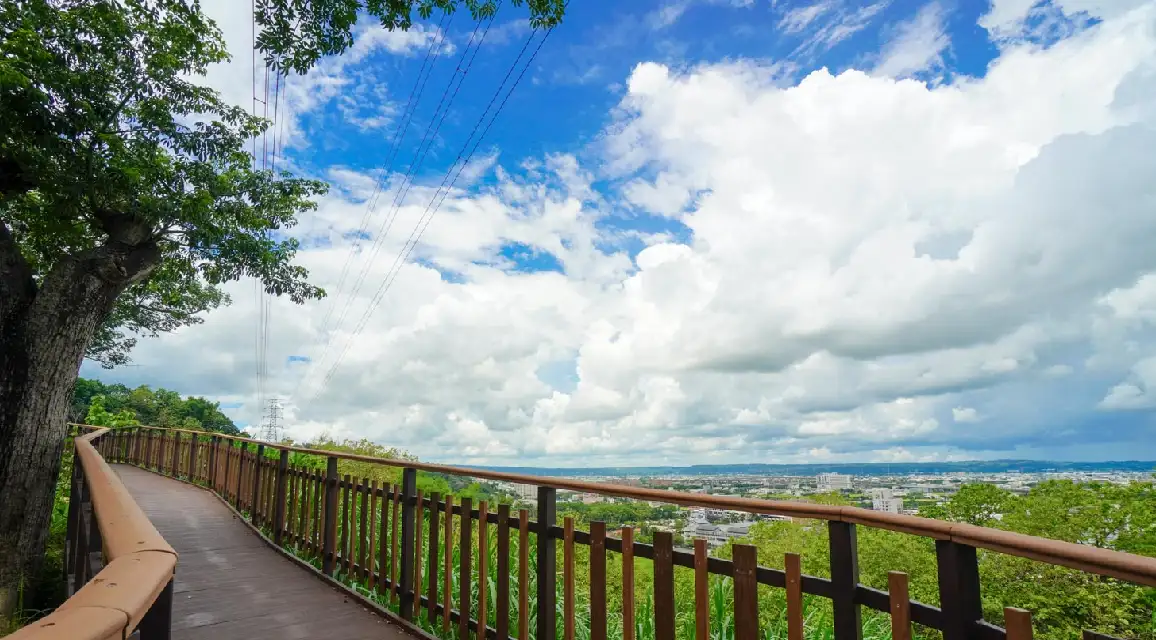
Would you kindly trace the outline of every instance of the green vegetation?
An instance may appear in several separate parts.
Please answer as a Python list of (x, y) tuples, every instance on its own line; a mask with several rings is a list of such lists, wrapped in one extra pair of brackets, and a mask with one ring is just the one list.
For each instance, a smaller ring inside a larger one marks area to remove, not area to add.
[[(1135, 553), (1156, 555), (1156, 487), (1150, 481), (1121, 485), (1051, 481), (1040, 484), (1028, 494), (1020, 497), (989, 485), (967, 485), (939, 509), (940, 517)], [(1022, 607), (1033, 612), (1037, 639), (1056, 640), (1078, 637), (1083, 628), (1137, 640), (1156, 640), (1156, 590), (980, 549), (979, 556), (985, 618), (1001, 626), (1004, 606)], [(912, 598), (937, 607), (939, 603), (934, 542), (926, 538), (859, 526), (858, 531), (861, 583), (886, 591), (888, 572), (898, 570), (908, 573)], [(801, 553), (804, 573), (829, 578), (827, 527), (820, 520), (765, 521), (752, 525), (750, 537), (735, 542), (756, 545), (760, 565), (782, 569), (786, 553)], [(570, 515), (583, 530), (590, 521), (603, 520), (611, 532), (618, 526), (678, 518), (680, 508), (621, 502), (587, 504), (566, 502), (558, 504), (559, 519)], [(709, 592), (712, 639), (727, 640), (733, 637), (733, 585), (730, 579), (712, 575)], [(653, 569), (650, 560), (635, 558), (635, 579), (637, 639), (653, 639)], [(766, 639), (786, 638), (785, 594), (782, 590), (759, 586), (760, 627)], [(576, 636), (583, 640), (589, 637), (589, 547), (575, 545)], [(622, 559), (618, 553), (607, 553), (608, 637), (622, 637)], [(693, 572), (675, 566), (676, 622), (679, 637), (693, 637)], [(805, 622), (807, 638), (833, 638), (830, 600), (805, 596)], [(889, 615), (863, 608), (864, 639), (883, 640), (890, 637)], [(488, 625), (496, 625), (496, 530), (489, 532)], [(369, 589), (366, 582), (339, 567), (335, 576), (351, 588), (396, 611), (396, 602)], [(517, 629), (517, 530), (511, 532), (511, 629)], [(460, 567), (459, 520), (455, 518), (450, 589), (456, 605)], [(473, 562), (471, 570), (472, 616), (477, 617), (477, 570), (478, 522), (473, 522)], [(536, 537), (529, 536), (531, 633), (535, 604)], [(563, 552), (561, 541), (557, 542), (559, 639), (562, 632)], [(429, 627), (424, 610), (418, 624), (438, 637), (456, 638), (456, 625), (443, 634), (440, 621)], [(436, 578), (441, 593), (444, 575), (440, 559), (438, 567), (423, 566), (422, 585)], [(845, 498), (832, 494), (815, 497), (825, 504), (845, 504)], [(930, 640), (940, 636), (933, 630), (916, 627), (916, 636)], [(294, 553), (320, 566), (309, 550), (290, 546)], [(731, 544), (718, 548), (713, 555), (730, 558)], [(430, 512), (424, 515), (423, 541), (428, 539)]]
[[(8, 617), (44, 558), (53, 504), (53, 484), (61, 466), (69, 399), (85, 356), (110, 367), (125, 363), (138, 336), (152, 336), (202, 322), (202, 313), (230, 302), (221, 285), (244, 277), (257, 279), (265, 292), (301, 303), (324, 296), (294, 259), (299, 243), (286, 233), (328, 188), (324, 182), (261, 169), (247, 151), (248, 141), (267, 132), (271, 123), (223, 100), (215, 90), (199, 85), (210, 66), (230, 58), (221, 31), (196, 0), (26, 0), (0, 3), (0, 269), (0, 496), (0, 618)], [(322, 56), (340, 54), (353, 44), (353, 24), (364, 11), (396, 30), (411, 27), (413, 14), (423, 17), (464, 7), (476, 17), (491, 16), (497, 5), (490, 0), (373, 0), (341, 2), (271, 1), (258, 3), (255, 46), (278, 71), (307, 72)], [(549, 27), (561, 20), (565, 0), (527, 0), (531, 23)], [(95, 416), (122, 423), (122, 411), (99, 406)]]
[(241, 433), (231, 419), (221, 412), (219, 403), (199, 397), (183, 397), (177, 392), (161, 388), (155, 390), (143, 385), (134, 389), (118, 384), (106, 385), (99, 381), (80, 378), (76, 383), (70, 413), (70, 422), (113, 427), (139, 425), (170, 427), (217, 432), (235, 435)]

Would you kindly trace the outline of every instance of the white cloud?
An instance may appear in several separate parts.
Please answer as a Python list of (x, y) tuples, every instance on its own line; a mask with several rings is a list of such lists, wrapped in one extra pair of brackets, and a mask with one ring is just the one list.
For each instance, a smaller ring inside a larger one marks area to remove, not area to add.
[[(520, 168), (504, 154), (478, 167), (478, 181), (451, 194), (416, 251), (358, 337), (350, 335), (433, 192), (424, 183), (409, 194), (375, 262), (363, 247), (349, 268), (369, 275), (338, 330), (321, 331), (332, 300), (300, 307), (274, 301), (269, 388), (287, 397), (290, 433), (303, 438), (324, 431), (374, 438), (432, 459), (478, 462), (588, 464), (954, 458), (1019, 453), (1066, 457), (1106, 450), (1156, 455), (1132, 422), (1097, 432), (1071, 424), (1091, 414), (1124, 420), (1136, 414), (1097, 410), (1151, 407), (1155, 284), (1156, 119), (1154, 7), (1148, 4), (1047, 47), (1007, 44), (984, 77), (935, 86), (854, 71), (834, 75), (822, 69), (786, 87), (774, 65), (743, 61), (678, 69), (639, 63), (596, 148), (577, 156), (549, 154)], [(238, 304), (211, 314), (206, 323), (140, 345), (136, 369), (118, 372), (122, 379), (245, 402), (236, 417), (254, 419), (251, 282), (229, 286)], [(315, 282), (334, 291), (366, 207), (367, 176), (333, 168), (328, 177), (341, 183), (295, 231), (310, 242), (300, 256)], [(565, 271), (519, 272), (501, 249), (513, 243), (556, 261)], [(315, 398), (306, 394), (348, 344), (343, 363)], [(310, 355), (309, 381), (294, 395), (304, 367), (284, 365), (289, 355)], [(645, 248), (635, 255), (615, 249), (641, 239)], [(386, 211), (377, 211), (368, 226), (376, 230)]]
[[(1063, 35), (1065, 31), (1064, 20), (1074, 20), (1083, 25), (1086, 17), (1109, 19), (1115, 18), (1145, 4), (1146, 0), (991, 0), (990, 10), (979, 18), (978, 24), (989, 31), (997, 39), (1013, 41), (1026, 37), (1030, 38), (1043, 35)], [(1031, 24), (1033, 18), (1037, 24)]]
[(922, 7), (912, 19), (897, 26), (893, 37), (884, 48), (879, 61), (874, 70), (875, 73), (894, 77), (906, 77), (917, 73), (943, 67), (943, 52), (950, 46), (950, 40), (946, 31), (945, 14), (941, 5), (935, 1)]
[(827, 0), (815, 4), (796, 7), (786, 12), (779, 22), (779, 28), (788, 34), (803, 31), (822, 15), (832, 10), (835, 6), (834, 0)]
[[(827, 51), (869, 26), (877, 15), (889, 5), (890, 0), (881, 1), (855, 8), (840, 6), (832, 11), (822, 11), (810, 17), (806, 25), (809, 29), (800, 28), (799, 33), (805, 33), (804, 39), (788, 57), (793, 58), (811, 58)], [(788, 22), (788, 27), (794, 23)], [(804, 14), (798, 18), (808, 16)]]
[(952, 418), (957, 423), (972, 423), (979, 422), (981, 419), (976, 409), (971, 407), (954, 407), (952, 410)]

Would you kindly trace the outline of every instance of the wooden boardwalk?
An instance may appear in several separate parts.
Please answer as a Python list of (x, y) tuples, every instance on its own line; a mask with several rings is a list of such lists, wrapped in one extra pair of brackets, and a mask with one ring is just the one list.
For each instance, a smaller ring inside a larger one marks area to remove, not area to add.
[(264, 639), (389, 640), (416, 637), (361, 606), (272, 550), (212, 494), (180, 482), (129, 465), (112, 465), (129, 491), (163, 537), (179, 554), (174, 591), (172, 633), (173, 640), (259, 640)]

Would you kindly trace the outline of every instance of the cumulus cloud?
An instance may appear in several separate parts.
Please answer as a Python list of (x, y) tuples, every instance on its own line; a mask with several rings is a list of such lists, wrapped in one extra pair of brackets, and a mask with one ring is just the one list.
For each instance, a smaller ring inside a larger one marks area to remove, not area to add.
[[(299, 307), (275, 300), (269, 356), (271, 390), (285, 396), (291, 435), (303, 437), (322, 432), (370, 437), (433, 459), (497, 463), (612, 464), (661, 462), (945, 459), (1025, 452), (1056, 457), (1080, 456), (1090, 442), (1141, 457), (1156, 454), (1135, 421), (1092, 430), (1079, 421), (1154, 405), (1150, 330), (1156, 307), (1156, 168), (1152, 60), (1156, 58), (1155, 7), (1146, 4), (1051, 45), (1008, 44), (983, 77), (936, 86), (853, 70), (834, 75), (823, 69), (784, 87), (774, 65), (741, 60), (680, 70), (644, 61), (635, 68), (598, 144), (585, 158), (556, 153), (516, 167), (496, 159), (478, 169), (490, 178), (452, 191), (409, 261), (369, 316), (381, 281), (434, 192), (420, 184), (403, 200), (377, 254), (349, 238), (366, 212), (367, 177), (347, 168), (329, 172), (339, 186), (296, 231), (306, 243), (300, 259), (320, 285), (333, 292), (353, 247), (350, 274), (368, 273), (355, 296)], [(249, 282), (229, 287), (238, 303), (213, 313), (204, 324), (140, 345), (136, 369), (118, 374), (128, 382), (148, 382), (246, 404), (235, 415), (253, 421), (253, 308), (246, 304)], [(518, 260), (548, 258), (557, 269), (526, 269)], [(308, 366), (287, 363), (290, 354), (312, 358)], [(371, 211), (371, 230), (390, 212)], [(645, 239), (631, 250), (624, 237)]]

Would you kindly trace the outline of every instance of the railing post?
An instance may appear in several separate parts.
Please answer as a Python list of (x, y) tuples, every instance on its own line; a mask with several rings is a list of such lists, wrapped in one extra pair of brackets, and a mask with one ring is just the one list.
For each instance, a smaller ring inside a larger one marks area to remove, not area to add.
[(170, 475), (174, 478), (179, 477), (179, 449), (181, 442), (181, 433), (177, 431), (169, 431), (172, 436), (172, 451), (170, 467)]
[(857, 541), (855, 524), (829, 520), (828, 525), (834, 623), (834, 636), (836, 640), (860, 640), (862, 636), (860, 611), (860, 607), (856, 602), (856, 592), (859, 581), (859, 573), (857, 557)]
[(132, 464), (139, 466), (140, 462), (140, 429), (135, 427), (132, 431), (132, 444), (131, 442), (132, 449), (131, 460)]
[(217, 492), (216, 480), (217, 461), (219, 442), (219, 436), (213, 435), (210, 439), (209, 460), (207, 477), (208, 485), (211, 491)]
[(323, 531), (324, 537), (323, 541), (322, 570), (325, 575), (332, 576), (334, 571), (335, 563), (335, 546), (337, 531), (337, 496), (338, 492), (337, 457), (329, 456), (327, 460), (327, 470), (326, 474), (323, 519)]
[(197, 479), (196, 476), (197, 451), (199, 444), (199, 435), (193, 432), (190, 436), (190, 442), (189, 449), (187, 475), (190, 482), (196, 484)]
[(281, 449), (276, 475), (275, 490), (275, 498), (273, 532), (274, 543), (280, 546), (282, 544), (283, 532), (285, 528), (286, 488), (289, 460), (289, 449)]
[(75, 452), (75, 443), (73, 443), (73, 452), (68, 511), (68, 519), (66, 525), (66, 533), (63, 568), (64, 578), (67, 582), (69, 572), (71, 555), (76, 538), (77, 519), (80, 500), (78, 473), (79, 469), (78, 459)]
[(982, 618), (981, 593), (976, 548), (947, 540), (936, 540), (936, 549), (940, 602), (943, 615), (943, 640), (970, 640), (976, 637), (976, 622)]
[(171, 578), (165, 587), (142, 618), (138, 626), (140, 640), (168, 640), (171, 636), (172, 618), (173, 580)]
[(154, 430), (150, 428), (147, 432), (146, 463), (143, 468), (150, 469), (154, 467), (154, 454), (156, 439)]
[(264, 444), (258, 444), (253, 466), (253, 476), (250, 507), (250, 518), (252, 523), (256, 525), (260, 524), (259, 512), (261, 491), (260, 487), (261, 481), (261, 469), (264, 459)]
[(234, 495), (235, 499), (235, 507), (238, 512), (241, 511), (243, 478), (245, 466), (245, 454), (247, 450), (247, 442), (241, 441), (239, 444), (239, 454), (238, 454), (236, 490)]
[(413, 619), (414, 586), (415, 517), (416, 487), (416, 470), (412, 468), (404, 468), (402, 476), (402, 508), (400, 573), (400, 612), (403, 619), (408, 620)]
[(556, 492), (555, 488), (539, 486), (538, 491), (537, 518), (537, 626), (536, 638), (551, 639), (556, 637), (556, 546), (551, 530), (556, 523)]

